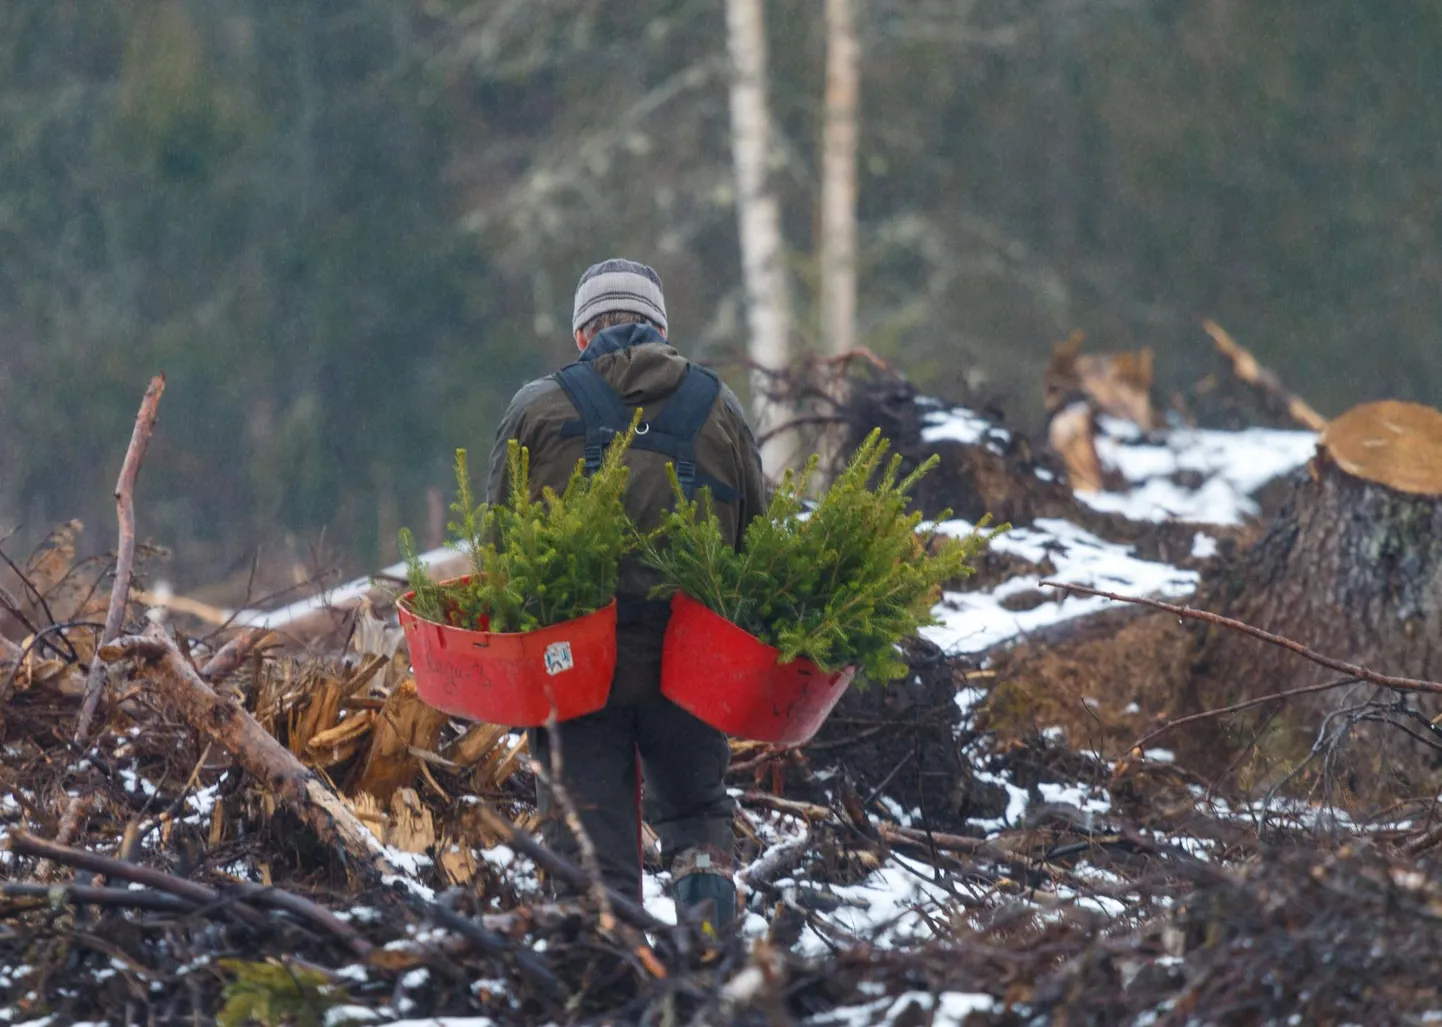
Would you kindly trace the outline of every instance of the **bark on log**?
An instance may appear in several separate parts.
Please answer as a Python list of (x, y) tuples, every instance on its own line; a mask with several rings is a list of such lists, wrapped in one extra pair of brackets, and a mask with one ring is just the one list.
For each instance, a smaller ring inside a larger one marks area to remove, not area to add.
[[(1442, 413), (1419, 405), (1388, 401), (1360, 406), (1328, 424), (1311, 465), (1295, 477), (1289, 502), (1258, 544), (1208, 582), (1195, 604), (1387, 674), (1435, 680), (1442, 676), (1442, 479)], [(1213, 708), (1272, 692), (1316, 684), (1336, 675), (1287, 652), (1223, 629), (1209, 629), (1200, 637), (1185, 712)], [(1371, 723), (1354, 727), (1347, 764), (1351, 786), (1378, 796), (1419, 787), (1437, 752), (1385, 724)], [(1293, 702), (1283, 723), (1289, 730), (1275, 744), (1275, 755), (1294, 760), (1308, 750), (1325, 713), (1357, 703), (1376, 690), (1368, 684)], [(1408, 702), (1431, 718), (1440, 708), (1435, 696), (1408, 696)], [(1204, 732), (1190, 740), (1198, 751), (1211, 746), (1224, 761), (1232, 755)], [(1254, 724), (1233, 724), (1236, 741), (1246, 741)], [(1258, 723), (1273, 710), (1263, 706), (1252, 720)]]
[(202, 680), (168, 639), (149, 636), (127, 636), (102, 649), (102, 659), (130, 658), (132, 675), (143, 679), (196, 730), (226, 750), (246, 772), (259, 780), (299, 817), (325, 839), (337, 845), (350, 867), (372, 882), (399, 875), (375, 837), (341, 800), (274, 738), (235, 700), (219, 696)]

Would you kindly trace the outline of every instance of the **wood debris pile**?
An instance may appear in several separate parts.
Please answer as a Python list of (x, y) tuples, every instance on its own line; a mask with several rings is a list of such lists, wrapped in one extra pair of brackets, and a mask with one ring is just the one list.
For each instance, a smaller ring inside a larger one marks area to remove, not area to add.
[[(1442, 897), (1430, 862), (1442, 835), (1432, 824), (1436, 790), (1382, 803), (1319, 801), (1312, 779), (1274, 768), (1263, 729), (1220, 769), (1183, 757), (1190, 728), (1231, 722), (1211, 710), (1166, 737), (1186, 705), (1164, 670), (1186, 665), (1191, 644), (1172, 613), (1086, 612), (1024, 640), (947, 647), (916, 639), (905, 651), (912, 673), (889, 689), (852, 690), (814, 741), (796, 750), (732, 743), (744, 917), (739, 935), (716, 942), (677, 922), (650, 834), (645, 899), (596, 895), (586, 874), (535, 843), (534, 779), (523, 734), (495, 725), (457, 723), (419, 703), (393, 613), (363, 588), (330, 642), (267, 627), (217, 629), (138, 599), (125, 606), (118, 634), (103, 638), (112, 563), (74, 559), (75, 526), (65, 526), (6, 579), (0, 630), (0, 1021), (367, 1023), (464, 1014), (523, 1024), (587, 1022), (810, 1024), (1249, 1023), (1300, 1015), (1304, 1023), (1414, 1023), (1437, 1011)], [(929, 403), (892, 377), (851, 389), (856, 424), (883, 425), (903, 453), (935, 448), (944, 458), (922, 506), (1013, 520), (1019, 532), (947, 600), (948, 609), (986, 601), (1018, 618), (1080, 600), (1041, 594), (1044, 580), (1110, 549), (1202, 592), (1227, 553), (1198, 553), (1196, 524), (1143, 523), (1079, 505), (1064, 477), (1070, 462), (988, 422)], [(105, 686), (92, 730), (76, 737), (92, 666)], [(1208, 532), (1239, 552), (1257, 532), (1210, 525)], [(1340, 747), (1319, 763), (1319, 782), (1346, 770)], [(584, 898), (556, 900), (546, 881), (569, 882)], [(1082, 377), (1111, 381), (1098, 363)], [(134, 547), (142, 578), (149, 551)]]

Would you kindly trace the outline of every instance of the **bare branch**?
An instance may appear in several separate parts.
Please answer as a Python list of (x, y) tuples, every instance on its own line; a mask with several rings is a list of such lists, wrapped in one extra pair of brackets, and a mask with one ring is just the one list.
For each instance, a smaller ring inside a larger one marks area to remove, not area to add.
[[(126, 609), (135, 550), (135, 520), (133, 498), (134, 485), (157, 418), (158, 404), (165, 388), (165, 376), (161, 374), (152, 378), (143, 398), (115, 490), (119, 528), (119, 545), (114, 580), (101, 643), (108, 643), (119, 635)], [(98, 659), (92, 659), (87, 678), (85, 697), (75, 736), (76, 744), (83, 748), (86, 744), (94, 715), (100, 699), (104, 678), (105, 664)]]
[(1370, 683), (1402, 691), (1442, 694), (1442, 683), (1432, 681), (1382, 674), (1361, 666), (1326, 656), (1292, 640), (1217, 614), (1143, 597), (1135, 597), (1107, 592), (1077, 584), (1042, 580), (1041, 586), (1155, 608), (1178, 616), (1223, 626), (1277, 646), (1288, 649), (1317, 664)]

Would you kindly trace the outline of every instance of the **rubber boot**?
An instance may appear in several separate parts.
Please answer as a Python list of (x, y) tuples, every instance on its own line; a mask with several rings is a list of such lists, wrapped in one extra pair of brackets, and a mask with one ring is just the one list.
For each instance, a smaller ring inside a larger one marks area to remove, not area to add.
[(673, 894), (677, 908), (678, 921), (697, 920), (703, 937), (719, 939), (731, 931), (737, 919), (737, 891), (732, 875), (734, 864), (730, 857), (710, 846), (682, 850), (672, 864)]

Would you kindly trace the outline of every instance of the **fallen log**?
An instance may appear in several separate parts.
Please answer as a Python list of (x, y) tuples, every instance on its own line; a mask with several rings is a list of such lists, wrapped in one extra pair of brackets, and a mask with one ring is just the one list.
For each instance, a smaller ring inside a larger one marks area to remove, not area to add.
[(375, 882), (402, 875), (387, 857), (381, 844), (339, 797), (272, 736), (234, 699), (217, 695), (194, 670), (168, 638), (148, 635), (124, 637), (101, 649), (100, 658), (110, 661), (129, 659), (132, 677), (147, 681), (164, 701), (173, 707), (190, 726), (226, 750), (245, 771), (268, 788), (305, 823), (339, 848), (349, 867)]

